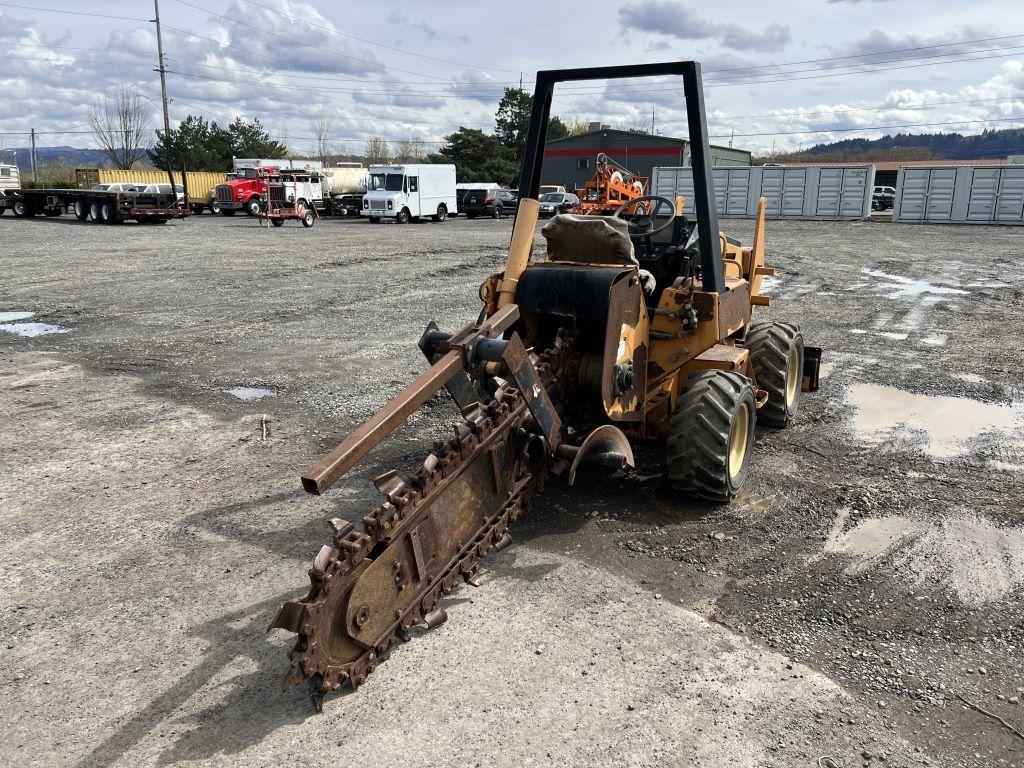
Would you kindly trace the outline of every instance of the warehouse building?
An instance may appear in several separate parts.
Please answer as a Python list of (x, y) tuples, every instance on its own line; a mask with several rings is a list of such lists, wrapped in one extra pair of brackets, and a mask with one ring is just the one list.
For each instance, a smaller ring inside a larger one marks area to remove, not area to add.
[[(547, 142), (544, 157), (542, 183), (563, 185), (570, 190), (579, 188), (594, 176), (597, 155), (602, 152), (625, 167), (643, 176), (650, 178), (655, 167), (690, 166), (689, 142), (684, 139), (616, 129), (592, 123), (591, 129), (584, 133)], [(712, 164), (718, 166), (751, 166), (750, 151), (711, 145)]]

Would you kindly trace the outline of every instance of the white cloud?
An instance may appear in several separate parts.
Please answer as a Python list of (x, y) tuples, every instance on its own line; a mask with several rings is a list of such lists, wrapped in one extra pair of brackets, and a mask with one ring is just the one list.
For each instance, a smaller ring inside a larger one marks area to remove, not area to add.
[(618, 17), (620, 25), (625, 28), (671, 37), (681, 40), (713, 40), (727, 48), (768, 52), (778, 51), (785, 47), (791, 40), (789, 27), (776, 23), (769, 24), (760, 31), (755, 31), (732, 22), (716, 22), (703, 17), (690, 5), (680, 0), (632, 0), (619, 8)]

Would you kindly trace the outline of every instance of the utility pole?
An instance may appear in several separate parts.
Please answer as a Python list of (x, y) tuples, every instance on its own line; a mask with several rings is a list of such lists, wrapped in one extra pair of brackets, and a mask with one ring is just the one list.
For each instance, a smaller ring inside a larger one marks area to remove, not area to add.
[[(158, 0), (154, 0), (154, 6), (157, 44), (158, 48), (158, 71), (160, 76), (164, 130), (165, 149), (167, 153), (167, 170), (170, 182), (172, 195), (175, 191), (175, 183), (170, 145), (171, 143), (168, 99), (166, 81), (166, 70), (162, 42), (162, 34), (160, 21)], [(187, 184), (183, 174), (182, 178), (183, 184)], [(187, 203), (187, 188), (186, 190), (186, 205)]]
[(34, 127), (31, 130), (31, 162), (33, 178), (33, 183), (38, 183), (37, 170), (36, 145), (36, 133)]
[(729, 143), (729, 147), (732, 148), (733, 146), (733, 142), (735, 133), (735, 129), (733, 126), (732, 130)]
[(655, 112), (656, 108), (652, 106), (652, 123), (651, 134), (653, 135), (656, 133), (655, 128)]
[(156, 34), (158, 49), (158, 66), (157, 70), (160, 76), (162, 99), (163, 116), (165, 135), (165, 140), (169, 140), (170, 131), (169, 110), (169, 102), (167, 93), (166, 78), (166, 72), (162, 42), (162, 36), (159, 11), (159, 0), (154, 0)]

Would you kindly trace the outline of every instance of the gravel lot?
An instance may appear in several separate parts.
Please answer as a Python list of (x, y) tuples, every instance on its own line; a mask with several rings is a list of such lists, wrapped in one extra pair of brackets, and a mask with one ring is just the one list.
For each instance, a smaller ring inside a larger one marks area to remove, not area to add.
[[(302, 495), (297, 475), (425, 366), (414, 343), (431, 318), (450, 331), (478, 315), (477, 285), (501, 265), (511, 222), (454, 220), (403, 226), (336, 221), (264, 231), (250, 219), (204, 216), (161, 227), (0, 218), (0, 538), (0, 680), (6, 695), (0, 763), (24, 765), (352, 765), (621, 766), (1024, 766), (1024, 740), (990, 715), (1024, 731), (1024, 613), (1020, 601), (1024, 570), (1024, 410), (1020, 334), (1024, 319), (1019, 228), (769, 221), (769, 261), (777, 270), (766, 315), (801, 323), (809, 343), (825, 348), (825, 377), (787, 431), (760, 430), (749, 488), (727, 508), (691, 504), (665, 486), (659, 446), (640, 447), (636, 473), (585, 475), (573, 490), (552, 482), (518, 528), (516, 546), (486, 559), (484, 586), (452, 593), (447, 625), (400, 648), (357, 694), (329, 698), (322, 716), (313, 716), (299, 689), (279, 694), (289, 636), (262, 632), (280, 603), (305, 591), (305, 567), (327, 536), (328, 517), (360, 517), (376, 502), (371, 477), (421, 458), (455, 416), (449, 404), (434, 400), (334, 491), (321, 499)], [(724, 221), (723, 229), (749, 242), (751, 221)]]

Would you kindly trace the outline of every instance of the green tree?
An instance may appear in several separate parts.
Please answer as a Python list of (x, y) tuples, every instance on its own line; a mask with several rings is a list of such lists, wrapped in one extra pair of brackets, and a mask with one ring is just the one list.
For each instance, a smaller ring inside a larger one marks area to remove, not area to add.
[[(516, 164), (521, 165), (532, 115), (532, 95), (520, 88), (506, 88), (498, 107), (495, 119), (495, 134), (502, 145), (512, 151), (512, 155)], [(557, 115), (550, 115), (545, 141), (563, 138), (571, 134), (569, 128)]]
[(518, 183), (519, 165), (512, 156), (512, 151), (503, 145), (496, 135), (487, 134), (478, 129), (460, 127), (456, 132), (447, 136), (438, 153), (428, 156), (428, 161), (434, 163), (452, 163), (456, 165), (459, 182), (493, 181), (505, 184), (513, 184)]
[[(284, 143), (272, 140), (269, 134), (258, 119), (254, 119), (250, 122), (245, 121), (242, 117), (237, 117), (227, 126), (227, 131), (231, 138), (231, 148), (233, 157), (276, 159), (285, 158), (288, 150)], [(227, 158), (229, 168), (231, 158)]]
[[(223, 162), (215, 140), (215, 131), (223, 134), (215, 123), (210, 123), (199, 116), (190, 114), (180, 122), (178, 128), (172, 130), (169, 136), (165, 136), (163, 131), (156, 131), (157, 139), (153, 148), (148, 151), (149, 160), (157, 168), (166, 169), (169, 162), (176, 169), (186, 168), (192, 170), (223, 170)], [(222, 135), (216, 138), (223, 140)]]

